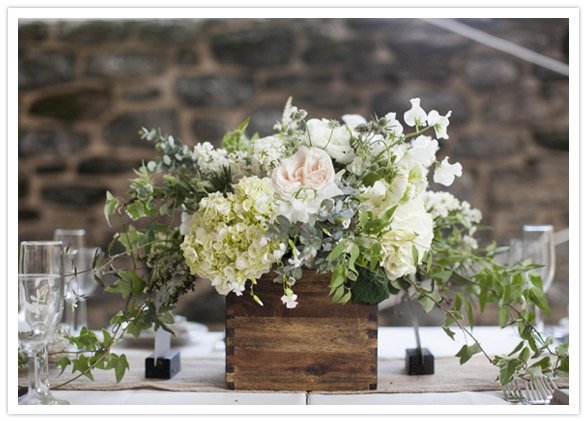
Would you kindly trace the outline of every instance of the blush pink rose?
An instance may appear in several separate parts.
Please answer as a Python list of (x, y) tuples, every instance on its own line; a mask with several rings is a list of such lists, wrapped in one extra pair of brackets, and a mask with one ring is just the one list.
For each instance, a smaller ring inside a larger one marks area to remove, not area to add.
[(335, 178), (335, 174), (331, 158), (324, 150), (312, 147), (301, 146), (299, 150), (293, 155), (283, 160), (280, 165), (275, 168), (272, 174), (272, 183), (276, 192), (281, 199), (288, 201), (293, 198), (304, 199), (313, 199), (317, 197), (331, 197), (343, 193), (333, 182)]

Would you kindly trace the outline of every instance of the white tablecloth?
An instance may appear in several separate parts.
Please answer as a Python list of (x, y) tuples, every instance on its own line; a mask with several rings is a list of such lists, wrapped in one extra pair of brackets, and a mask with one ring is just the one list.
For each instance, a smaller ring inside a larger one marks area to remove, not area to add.
[[(94, 391), (54, 390), (54, 397), (67, 400), (73, 405), (175, 405), (174, 412), (191, 412), (183, 406), (204, 405), (291, 405), (419, 405), (514, 405), (504, 400), (500, 391), (486, 392), (430, 393), (388, 393), (366, 394), (346, 394), (342, 395), (298, 392), (286, 393), (260, 393), (242, 392), (220, 393), (186, 392), (175, 392), (147, 389), (132, 389), (117, 391)], [(381, 327), (379, 331), (379, 343), (378, 350), (380, 358), (404, 358), (406, 348), (415, 348), (416, 344), (413, 329), (409, 327)], [(473, 332), (489, 355), (499, 355), (511, 351), (520, 340), (513, 330), (502, 330), (497, 327), (476, 327)], [(420, 327), (420, 334), (423, 347), (428, 348), (435, 357), (454, 356), (466, 341), (463, 335), (458, 333), (453, 341), (438, 327)], [(201, 332), (188, 343), (178, 348), (181, 353), (181, 358), (224, 358), (224, 351), (214, 351), (214, 344), (223, 338), (224, 332)], [(127, 347), (116, 351), (124, 354), (140, 353), (144, 355), (148, 348)], [(62, 411), (76, 413), (75, 409), (71, 407)], [(230, 412), (226, 407), (222, 410)], [(280, 409), (275, 413), (282, 413)]]

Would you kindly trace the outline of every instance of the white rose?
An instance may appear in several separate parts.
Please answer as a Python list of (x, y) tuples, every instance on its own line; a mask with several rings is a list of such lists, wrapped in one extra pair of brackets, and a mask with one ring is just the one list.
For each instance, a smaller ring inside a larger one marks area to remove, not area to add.
[(341, 164), (347, 164), (351, 162), (355, 156), (354, 151), (350, 144), (350, 134), (347, 127), (344, 126), (332, 129), (328, 126), (329, 120), (325, 119), (320, 120), (316, 119), (310, 119), (307, 123), (307, 131), (304, 137), (304, 143), (310, 146), (324, 149), (328, 155)]
[(343, 192), (333, 183), (335, 176), (332, 160), (324, 150), (318, 148), (301, 146), (299, 150), (292, 156), (283, 160), (280, 165), (275, 168), (272, 174), (272, 183), (276, 192), (281, 199), (288, 201), (294, 197), (301, 199), (307, 198), (312, 200), (317, 195), (321, 197), (325, 195), (332, 197)]

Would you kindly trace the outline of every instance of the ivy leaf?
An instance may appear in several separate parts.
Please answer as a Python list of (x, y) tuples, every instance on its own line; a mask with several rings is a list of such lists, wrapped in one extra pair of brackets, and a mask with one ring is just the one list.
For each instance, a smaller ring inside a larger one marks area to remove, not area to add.
[(467, 316), (469, 323), (470, 328), (473, 329), (474, 320), (473, 319), (473, 311), (471, 303), (467, 300), (465, 300), (465, 304)]
[(417, 300), (421, 305), (426, 313), (430, 312), (434, 307), (434, 305), (435, 305), (433, 300), (426, 296), (420, 296)]
[(92, 375), (91, 371), (84, 372), (90, 367), (89, 357), (82, 355), (84, 354), (80, 355), (78, 359), (74, 359), (72, 362), (73, 364), (72, 373), (76, 373), (74, 372), (79, 371), (82, 373), (91, 380), (94, 381), (93, 375)]
[(550, 311), (548, 303), (546, 299), (546, 296), (542, 290), (535, 287), (533, 287), (528, 290), (528, 294), (529, 298), (533, 303), (537, 305), (539, 309), (549, 317), (550, 317)]
[(481, 348), (476, 344), (474, 344), (470, 346), (465, 344), (455, 356), (460, 357), (460, 363), (461, 365), (465, 363), (474, 355), (481, 352)]
[(442, 327), (442, 328), (449, 337), (453, 340), (454, 340), (455, 332), (451, 331), (449, 327), (445, 326)]
[(116, 287), (107, 287), (106, 290), (107, 292), (120, 293), (121, 293), (124, 299), (128, 298), (129, 295), (131, 291), (131, 284), (123, 279), (119, 279), (116, 284)]
[(132, 295), (137, 296), (137, 297), (142, 295), (145, 287), (146, 287), (147, 283), (138, 275), (134, 272), (132, 272), (131, 275), (131, 280), (132, 284), (131, 291)]
[(513, 351), (508, 354), (508, 356), (512, 356), (513, 355), (522, 349), (524, 345), (524, 341), (521, 341), (515, 348)]
[(497, 364), (499, 368), (499, 377), (500, 385), (504, 386), (510, 382), (519, 367), (523, 366), (524, 362), (517, 358), (509, 359), (504, 358), (499, 360)]
[(152, 323), (146, 322), (135, 321), (135, 322), (129, 324), (127, 328), (128, 333), (133, 335), (136, 340), (139, 336), (142, 331), (147, 329), (151, 327)]
[(104, 214), (108, 224), (111, 228), (111, 225), (109, 221), (109, 216), (113, 214), (114, 214), (115, 210), (118, 205), (118, 199), (113, 196), (110, 191), (107, 191), (107, 198), (106, 203), (104, 207)]
[(129, 369), (129, 365), (124, 353), (119, 356), (115, 354), (111, 354), (111, 357), (105, 370), (114, 369), (115, 371), (115, 377), (118, 384), (124, 377), (125, 371)]
[(530, 349), (526, 347), (525, 347), (520, 354), (518, 358), (524, 361), (525, 362), (527, 362), (530, 356)]
[(377, 304), (389, 298), (390, 294), (389, 287), (388, 289), (389, 280), (383, 268), (378, 267), (373, 271), (361, 267), (357, 267), (358, 275), (357, 280), (349, 284), (354, 298), (353, 303), (365, 303), (371, 305)]
[(59, 375), (60, 377), (63, 373), (66, 367), (71, 364), (71, 362), (68, 356), (63, 356), (58, 359), (59, 360), (55, 363), (55, 367), (59, 367), (62, 369)]

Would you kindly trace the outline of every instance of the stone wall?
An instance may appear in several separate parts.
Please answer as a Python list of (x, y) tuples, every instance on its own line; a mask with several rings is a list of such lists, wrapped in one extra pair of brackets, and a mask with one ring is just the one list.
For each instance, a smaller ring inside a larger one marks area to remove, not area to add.
[[(402, 115), (409, 107), (409, 98), (420, 97), (424, 110), (452, 111), (448, 140), (441, 142), (440, 158), (447, 154), (464, 165), (464, 175), (448, 190), (482, 210), (486, 224), (493, 227), (483, 239), (503, 241), (521, 235), (521, 224), (552, 223), (557, 231), (569, 226), (568, 165), (569, 161), (568, 78), (415, 19), (291, 19), (187, 20), (121, 20), (20, 21), (19, 28), (19, 175), (19, 240), (51, 238), (54, 228), (86, 228), (89, 243), (106, 247), (114, 232), (104, 221), (103, 208), (106, 190), (120, 196), (126, 192), (135, 167), (156, 155), (148, 142), (141, 141), (137, 133), (141, 126), (158, 127), (191, 145), (206, 141), (218, 144), (223, 134), (251, 115), (250, 134), (268, 135), (289, 95), (313, 117), (339, 118), (344, 113), (380, 116), (392, 111)], [(464, 23), (568, 63), (568, 21), (564, 19), (463, 19)], [(565, 277), (564, 267), (557, 276)]]

